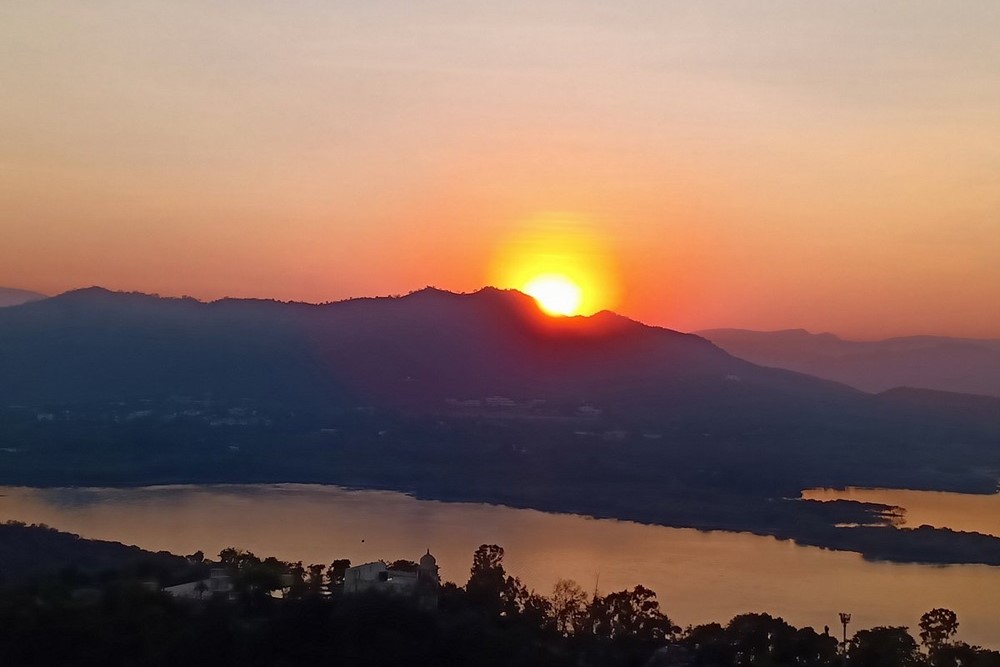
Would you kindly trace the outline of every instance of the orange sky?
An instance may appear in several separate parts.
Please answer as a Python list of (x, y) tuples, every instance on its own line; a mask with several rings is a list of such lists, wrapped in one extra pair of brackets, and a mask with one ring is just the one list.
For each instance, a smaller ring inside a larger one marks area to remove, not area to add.
[(1000, 5), (993, 2), (698, 3), (680, 2), (382, 2), (109, 2), (7, 2), (0, 14), (0, 284), (52, 293), (85, 285), (211, 298), (229, 295), (317, 301), (409, 291), (429, 284), (461, 291), (508, 279), (502, 263), (526, 247), (544, 255), (539, 236), (592, 262), (607, 306), (644, 321), (686, 330), (722, 326), (766, 329), (800, 327), (863, 338), (919, 332), (1000, 337), (1000, 42)]

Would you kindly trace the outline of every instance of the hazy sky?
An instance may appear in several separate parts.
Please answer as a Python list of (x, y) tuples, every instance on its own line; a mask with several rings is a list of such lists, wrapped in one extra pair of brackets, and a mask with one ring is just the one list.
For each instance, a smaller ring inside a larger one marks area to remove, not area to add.
[(610, 283), (602, 304), (642, 320), (685, 330), (718, 326), (828, 330), (856, 337), (925, 332), (1000, 337), (1000, 2), (673, 2), (463, 1), (93, 2), (0, 2), (0, 285), (54, 292), (86, 285), (212, 298), (228, 295), (319, 301), (407, 291), (430, 284), (459, 291), (512, 279), (523, 248), (542, 255), (585, 248), (577, 263), (594, 262), (594, 281)]

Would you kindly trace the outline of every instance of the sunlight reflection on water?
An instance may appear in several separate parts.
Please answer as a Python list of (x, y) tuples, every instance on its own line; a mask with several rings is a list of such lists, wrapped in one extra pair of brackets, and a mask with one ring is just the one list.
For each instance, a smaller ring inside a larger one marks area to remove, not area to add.
[(782, 616), (795, 625), (837, 626), (837, 611), (852, 611), (854, 629), (879, 625), (904, 625), (914, 628), (922, 612), (941, 605), (957, 611), (961, 622), (960, 640), (1000, 648), (1000, 620), (994, 610), (1000, 593), (1000, 568), (981, 566), (928, 566), (865, 562), (858, 554), (831, 551), (743, 533), (705, 532), (478, 504), (418, 500), (396, 492), (349, 490), (332, 486), (282, 484), (270, 485), (167, 486), (124, 489), (64, 489), (0, 488), (0, 518), (43, 523), (87, 537), (120, 541), (150, 549), (186, 554), (201, 550), (210, 556), (231, 545), (293, 561), (327, 563), (344, 556), (356, 563), (383, 558), (416, 558), (428, 548), (437, 556), (444, 578), (464, 584), (473, 552), (480, 543), (498, 543), (507, 550), (506, 569), (540, 592), (548, 593), (557, 578), (573, 578), (590, 591), (598, 578), (602, 593), (642, 583), (656, 591), (666, 612), (680, 625), (726, 620), (743, 611), (765, 611)]

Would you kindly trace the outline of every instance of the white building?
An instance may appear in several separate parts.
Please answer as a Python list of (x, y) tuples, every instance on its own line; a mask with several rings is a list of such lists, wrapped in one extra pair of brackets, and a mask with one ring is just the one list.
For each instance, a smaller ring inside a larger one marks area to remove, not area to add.
[(174, 597), (189, 599), (199, 599), (210, 598), (217, 595), (224, 596), (230, 599), (235, 598), (235, 588), (230, 574), (223, 568), (213, 568), (208, 579), (198, 580), (164, 588), (163, 591)]
[(389, 570), (385, 563), (378, 561), (355, 566), (347, 569), (344, 578), (344, 594), (361, 593), (374, 590), (387, 593), (408, 595), (415, 592), (418, 578), (417, 573), (394, 570)]
[(417, 598), (419, 605), (423, 608), (436, 609), (438, 589), (440, 584), (439, 569), (434, 558), (429, 551), (420, 558), (416, 571), (410, 571), (390, 569), (386, 563), (380, 561), (368, 563), (348, 568), (344, 576), (343, 591), (345, 595), (374, 592)]

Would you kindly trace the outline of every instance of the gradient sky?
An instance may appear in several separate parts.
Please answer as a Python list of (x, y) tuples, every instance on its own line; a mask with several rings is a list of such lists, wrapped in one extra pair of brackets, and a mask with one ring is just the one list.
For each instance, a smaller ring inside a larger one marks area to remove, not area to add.
[(460, 291), (510, 279), (519, 247), (550, 253), (584, 245), (607, 289), (603, 305), (645, 321), (685, 330), (722, 326), (764, 329), (803, 327), (861, 338), (913, 333), (1000, 336), (1000, 2), (719, 2), (417, 1), (55, 2), (0, 3), (0, 285), (54, 292), (87, 285), (209, 298), (227, 295), (320, 301), (409, 291), (429, 284)]

